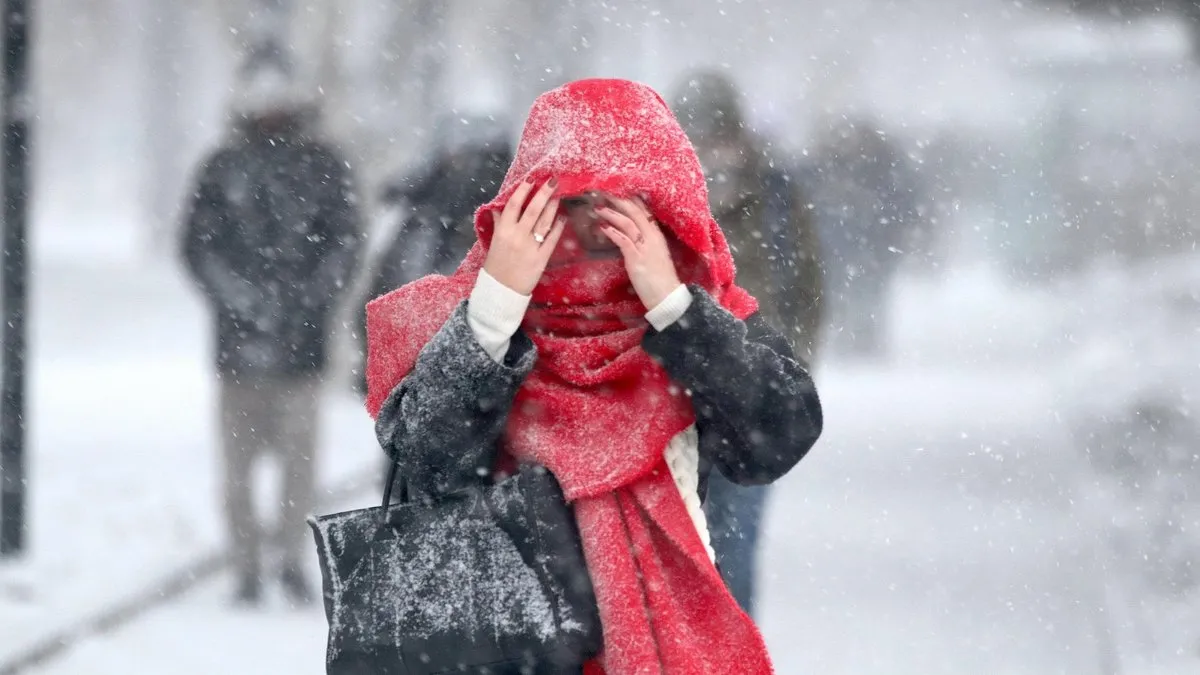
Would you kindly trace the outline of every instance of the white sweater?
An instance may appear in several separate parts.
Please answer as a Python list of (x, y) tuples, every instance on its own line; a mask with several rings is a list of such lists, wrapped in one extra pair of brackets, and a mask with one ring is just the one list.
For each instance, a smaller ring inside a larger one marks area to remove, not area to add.
[[(518, 330), (530, 301), (530, 296), (522, 295), (502, 284), (485, 271), (481, 270), (471, 294), (468, 305), (468, 323), (479, 344), (496, 362), (501, 362), (508, 350), (511, 338)], [(698, 494), (699, 465), (698, 434), (694, 425), (671, 439), (664, 451), (664, 456), (685, 504), (711, 560), (715, 558), (706, 519)], [(685, 285), (681, 285), (646, 314), (646, 318), (655, 329), (661, 331), (678, 320), (692, 304), (692, 295)]]

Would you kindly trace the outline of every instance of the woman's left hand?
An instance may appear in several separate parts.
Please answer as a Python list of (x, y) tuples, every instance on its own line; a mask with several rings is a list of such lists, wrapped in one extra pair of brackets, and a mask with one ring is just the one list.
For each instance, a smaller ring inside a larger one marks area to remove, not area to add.
[(658, 223), (654, 221), (648, 209), (639, 201), (623, 199), (612, 197), (609, 201), (613, 207), (601, 206), (596, 208), (596, 212), (603, 220), (601, 231), (618, 246), (623, 256), (627, 271), (635, 291), (647, 310), (655, 308), (681, 284), (665, 237)]

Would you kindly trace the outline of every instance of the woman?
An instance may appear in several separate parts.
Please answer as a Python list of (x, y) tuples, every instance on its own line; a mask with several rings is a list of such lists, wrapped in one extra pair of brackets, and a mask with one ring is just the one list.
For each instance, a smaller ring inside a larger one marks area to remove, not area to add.
[(605, 652), (587, 673), (770, 673), (766, 646), (752, 621), (739, 609), (713, 564), (701, 503), (706, 479), (713, 467), (738, 484), (764, 484), (784, 476), (817, 440), (823, 422), (813, 382), (784, 339), (756, 315), (756, 300), (734, 284), (734, 267), (725, 239), (709, 213), (704, 177), (694, 151), (664, 101), (649, 87), (622, 80), (584, 80), (546, 93), (533, 105), (513, 163), (496, 199), (476, 212), (477, 243), (453, 276), (424, 278), (374, 301), (368, 307), (368, 409), (377, 419), (378, 438), (419, 491), (453, 491), (521, 461), (549, 467), (573, 505), (603, 624)]

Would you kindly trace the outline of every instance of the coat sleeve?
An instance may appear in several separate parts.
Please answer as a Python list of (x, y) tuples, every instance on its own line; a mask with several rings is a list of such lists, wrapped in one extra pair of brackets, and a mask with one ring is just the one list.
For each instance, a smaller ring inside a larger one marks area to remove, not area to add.
[[(714, 448), (709, 459), (729, 480), (742, 485), (767, 484), (780, 478), (798, 463), (819, 438), (823, 427), (823, 413), (814, 383), (802, 363), (795, 359), (786, 340), (757, 315), (743, 322), (718, 305), (704, 290), (693, 286), (693, 302), (682, 318), (661, 332), (650, 330), (642, 343), (648, 353), (662, 364), (672, 379), (690, 390), (703, 448)], [(703, 437), (716, 435), (716, 442)]]
[(199, 169), (192, 198), (184, 220), (181, 253), (190, 274), (201, 290), (214, 303), (227, 309), (248, 307), (255, 301), (258, 292), (254, 285), (242, 276), (230, 262), (231, 244), (235, 245), (236, 235), (229, 208), (220, 180), (224, 164), (229, 160), (224, 153), (217, 153), (208, 159)]
[(504, 429), (517, 391), (533, 367), (537, 352), (531, 341), (521, 331), (514, 335), (503, 363), (498, 363), (487, 354), (475, 338), (467, 321), (467, 303), (463, 302), (421, 352), (413, 369), (388, 396), (376, 417), (376, 435), (383, 450), (398, 463), (403, 474), (418, 491), (433, 495), (461, 490), (490, 474), (495, 463), (497, 443)]

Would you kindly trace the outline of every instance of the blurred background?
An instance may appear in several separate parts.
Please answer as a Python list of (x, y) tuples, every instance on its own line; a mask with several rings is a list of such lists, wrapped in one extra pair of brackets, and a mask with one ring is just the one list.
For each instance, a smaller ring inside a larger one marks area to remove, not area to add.
[[(1200, 187), (1200, 5), (1182, 0), (839, 0), (31, 0), (28, 438), (28, 540), (22, 554), (0, 559), (0, 673), (322, 673), (326, 622), (319, 606), (233, 610), (224, 530), (212, 317), (179, 252), (201, 165), (235, 128), (238, 106), (263, 69), (278, 68), (312, 106), (311, 129), (335, 149), (350, 174), (363, 245), (341, 292), (320, 399), (316, 472), (320, 513), (374, 503), (382, 458), (358, 392), (359, 312), (387, 265), (406, 261), (391, 283), (453, 264), (456, 249), (434, 254), (464, 215), (431, 229), (403, 229), (422, 209), (421, 187), (456, 148), (511, 144), (535, 95), (578, 76), (626, 77), (649, 83), (670, 100), (696, 68), (724, 74), (738, 88), (745, 123), (802, 193), (817, 230), (827, 309), (813, 366), (826, 408), (826, 433), (816, 448), (771, 494), (762, 546), (759, 614), (780, 673), (1200, 673)], [(280, 502), (274, 477), (263, 474), (260, 507)]]

